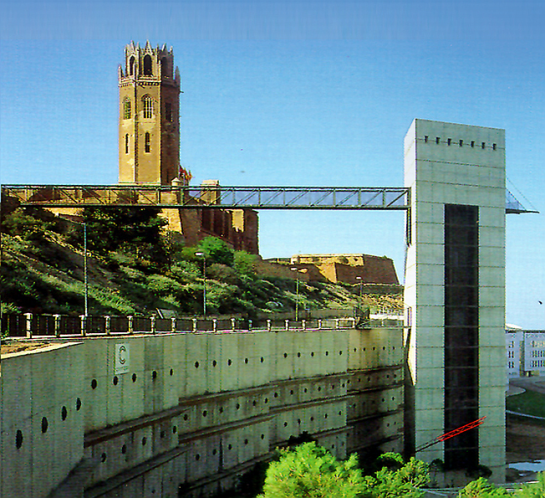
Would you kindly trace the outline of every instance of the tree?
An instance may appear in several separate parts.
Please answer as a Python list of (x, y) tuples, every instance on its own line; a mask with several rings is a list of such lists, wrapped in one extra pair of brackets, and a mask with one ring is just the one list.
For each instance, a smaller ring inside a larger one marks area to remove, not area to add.
[(263, 493), (257, 498), (355, 498), (359, 496), (363, 485), (363, 478), (361, 472), (357, 467), (357, 458), (354, 453), (346, 462), (338, 462), (335, 457), (325, 449), (313, 442), (309, 442), (291, 449), (281, 450), (279, 460), (271, 463), (267, 470)]
[(365, 481), (366, 484), (363, 496), (370, 498), (395, 498), (399, 497), (408, 498), (419, 498), (425, 494), (420, 488), (426, 485), (430, 482), (429, 471), (429, 465), (412, 457), (406, 464), (398, 453), (386, 453), (377, 459), (377, 463), (383, 467), (372, 476), (366, 476)]
[[(87, 245), (90, 250), (103, 254), (120, 250), (131, 254), (140, 260), (148, 260), (160, 266), (167, 262), (164, 242), (162, 236), (162, 229), (168, 222), (159, 216), (160, 209), (152, 207), (88, 207), (83, 210), (84, 223), (87, 227)], [(72, 231), (72, 241), (81, 245), (83, 238), (82, 229), (78, 227)]]
[(545, 495), (545, 473), (541, 471), (538, 475), (538, 480), (534, 483), (530, 483), (526, 484), (516, 492), (514, 496), (517, 498), (543, 498)]
[[(458, 494), (458, 498), (497, 498), (510, 496), (505, 489), (496, 486), (488, 481), (486, 478), (481, 477), (478, 479), (471, 482), (462, 489)], [(537, 496), (544, 496), (542, 495), (534, 495)]]
[(215, 237), (209, 236), (200, 241), (196, 247), (196, 252), (202, 252), (208, 263), (209, 264), (217, 263), (218, 264), (223, 264), (227, 266), (232, 267), (234, 263), (234, 251), (222, 240)]

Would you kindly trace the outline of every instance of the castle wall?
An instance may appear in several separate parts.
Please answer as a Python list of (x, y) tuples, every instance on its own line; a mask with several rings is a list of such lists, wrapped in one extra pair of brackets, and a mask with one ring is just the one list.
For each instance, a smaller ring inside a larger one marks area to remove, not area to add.
[[(403, 389), (400, 380), (403, 362), (400, 328), (368, 330), (341, 330), (214, 333), (183, 333), (148, 336), (126, 336), (95, 338), (34, 353), (20, 353), (2, 356), (2, 473), (2, 496), (44, 497), (69, 474), (83, 455), (89, 472), (77, 481), (86, 483), (85, 497), (112, 497), (177, 496), (180, 489), (190, 495), (232, 487), (238, 475), (269, 456), (271, 450), (306, 431), (342, 459), (350, 451), (374, 446), (400, 451), (402, 447), (400, 409)], [(42, 435), (40, 423), (45, 415), (49, 421), (48, 433)], [(17, 449), (15, 445), (17, 430), (23, 433), (23, 445)], [(66, 421), (62, 421), (62, 406), (68, 407)], [(24, 475), (36, 476), (26, 481)]]

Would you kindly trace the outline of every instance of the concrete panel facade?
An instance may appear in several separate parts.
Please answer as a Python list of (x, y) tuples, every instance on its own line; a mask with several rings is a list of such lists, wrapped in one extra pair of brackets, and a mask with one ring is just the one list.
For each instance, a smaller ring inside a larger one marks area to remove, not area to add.
[[(476, 365), (478, 369), (478, 416), (487, 416), (485, 423), (478, 431), (478, 462), (493, 469), (493, 479), (501, 482), (504, 478), (505, 453), (504, 418), (505, 352), (504, 323), (505, 307), (505, 130), (420, 120), (414, 120), (405, 139), (405, 185), (411, 188), (411, 215), (408, 221), (408, 243), (405, 276), (406, 331), (405, 342), (408, 358), (406, 404), (406, 446), (410, 452), (445, 432), (445, 334), (447, 319), (445, 315), (445, 253), (445, 206), (449, 205), (473, 208), (478, 215), (478, 295), (475, 299), (478, 304), (478, 336), (475, 340), (479, 349)], [(418, 454), (423, 460), (445, 459), (444, 445), (438, 444)]]
[[(269, 459), (273, 448), (286, 444), (289, 438), (307, 433), (342, 459), (350, 452), (373, 447), (402, 451), (402, 413), (399, 408), (403, 395), (401, 377), (403, 357), (401, 328), (393, 329), (294, 331), (238, 333), (185, 333), (139, 336), (102, 337), (2, 357), (2, 496), (16, 496), (13, 490), (33, 498), (45, 498), (54, 488), (71, 484), (70, 471), (75, 471), (80, 488), (70, 496), (100, 497), (143, 496), (198, 496), (234, 486), (237, 478), (259, 461)], [(42, 424), (45, 417), (49, 425), (44, 433)]]

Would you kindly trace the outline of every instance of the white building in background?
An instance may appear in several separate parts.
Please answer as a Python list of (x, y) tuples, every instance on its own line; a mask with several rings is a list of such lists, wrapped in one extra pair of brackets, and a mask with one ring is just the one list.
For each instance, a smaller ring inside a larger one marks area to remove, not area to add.
[(545, 331), (532, 330), (524, 331), (519, 327), (506, 325), (506, 357), (507, 375), (508, 379), (524, 376), (541, 376), (545, 375)]

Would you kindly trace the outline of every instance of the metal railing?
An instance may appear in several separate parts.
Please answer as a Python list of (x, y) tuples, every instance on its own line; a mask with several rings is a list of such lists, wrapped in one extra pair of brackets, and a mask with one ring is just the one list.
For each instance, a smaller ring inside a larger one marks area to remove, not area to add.
[[(14, 338), (57, 337), (79, 337), (103, 335), (160, 334), (166, 333), (233, 332), (288, 330), (355, 329), (358, 319), (351, 317), (303, 320), (298, 321), (286, 319), (269, 319), (253, 320), (237, 318), (167, 318), (132, 316), (109, 316), (83, 315), (79, 316), (54, 314), (3, 314), (1, 324), (1, 330), (5, 337)], [(392, 327), (399, 326), (398, 317), (372, 316), (365, 328)]]

